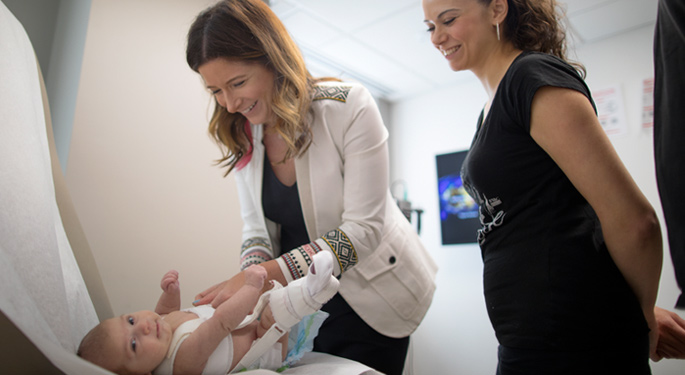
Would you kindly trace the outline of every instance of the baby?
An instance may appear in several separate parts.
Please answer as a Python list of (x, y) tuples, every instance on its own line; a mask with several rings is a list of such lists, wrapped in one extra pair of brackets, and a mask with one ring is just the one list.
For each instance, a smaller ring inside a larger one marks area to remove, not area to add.
[[(84, 337), (79, 348), (78, 355), (89, 361), (118, 374), (173, 374), (229, 373), (253, 365), (252, 360), (257, 353), (259, 360), (254, 362), (260, 367), (274, 370), (281, 367), (287, 351), (287, 330), (305, 316), (314, 313), (337, 292), (339, 282), (332, 274), (332, 255), (327, 252), (320, 252), (314, 256), (308, 275), (282, 288), (276, 281), (273, 288), (259, 298), (267, 276), (265, 268), (253, 265), (245, 271), (245, 284), (230, 298), (215, 309), (208, 305), (200, 306), (180, 311), (180, 291), (177, 271), (168, 271), (161, 280), (162, 294), (154, 311), (141, 311), (106, 320), (95, 327)], [(264, 353), (249, 352), (264, 338), (269, 346), (268, 337), (277, 342)], [(245, 357), (250, 359), (250, 363), (244, 363)], [(255, 321), (262, 311), (260, 319)]]

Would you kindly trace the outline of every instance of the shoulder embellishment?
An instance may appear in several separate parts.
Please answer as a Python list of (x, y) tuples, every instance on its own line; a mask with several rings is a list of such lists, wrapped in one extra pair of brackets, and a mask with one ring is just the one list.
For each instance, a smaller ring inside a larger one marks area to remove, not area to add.
[(347, 99), (349, 93), (352, 87), (350, 86), (316, 86), (315, 89), (313, 100), (320, 100), (327, 99), (336, 100), (345, 103)]

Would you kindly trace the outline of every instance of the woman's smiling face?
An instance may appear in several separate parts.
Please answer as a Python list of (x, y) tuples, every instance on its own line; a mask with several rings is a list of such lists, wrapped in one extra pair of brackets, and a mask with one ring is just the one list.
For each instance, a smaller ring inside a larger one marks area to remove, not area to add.
[(232, 113), (241, 113), (253, 124), (274, 124), (275, 117), (271, 109), (271, 97), (275, 84), (275, 74), (261, 63), (222, 58), (216, 58), (200, 66), (198, 70), (204, 80), (207, 87), (214, 95), (219, 105), (225, 108)]
[(423, 0), (424, 21), (431, 36), (431, 42), (447, 60), (452, 70), (457, 71), (468, 70), (483, 65), (487, 58), (488, 44), (497, 39), (493, 35), (493, 24), (489, 21), (488, 14), (489, 7), (484, 5), (479, 0)]

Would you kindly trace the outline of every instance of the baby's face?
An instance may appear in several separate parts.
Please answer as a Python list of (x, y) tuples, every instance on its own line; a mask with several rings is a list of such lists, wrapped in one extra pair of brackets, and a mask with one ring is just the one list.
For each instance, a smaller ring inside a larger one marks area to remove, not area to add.
[(171, 343), (172, 335), (171, 327), (157, 314), (151, 311), (140, 311), (131, 314), (127, 314), (107, 320), (103, 324), (109, 333), (108, 350), (114, 368), (123, 368), (132, 373), (145, 374), (155, 369), (163, 360)]

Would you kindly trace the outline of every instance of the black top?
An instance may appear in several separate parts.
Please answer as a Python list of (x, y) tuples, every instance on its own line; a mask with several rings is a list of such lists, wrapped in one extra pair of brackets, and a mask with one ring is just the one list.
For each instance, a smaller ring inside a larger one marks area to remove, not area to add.
[(263, 177), (262, 204), (266, 218), (280, 225), (281, 252), (284, 253), (304, 244), (310, 243), (303, 217), (300, 200), (297, 187), (297, 183), (290, 187), (286, 186), (279, 181), (272, 169), (268, 159), (265, 155), (264, 164)]
[(484, 291), (488, 313), (500, 344), (514, 348), (552, 350), (588, 349), (609, 342), (634, 342), (646, 337), (647, 326), (636, 298), (612, 260), (605, 245), (599, 221), (593, 209), (551, 158), (530, 136), (531, 103), (538, 88), (545, 86), (564, 87), (582, 92), (592, 103), (590, 91), (580, 76), (570, 65), (552, 56), (540, 53), (524, 52), (515, 59), (500, 83), (487, 118), (480, 117), (478, 129), (463, 165), (462, 176), (466, 189), (479, 204), (482, 228), (477, 233), (484, 263)]

